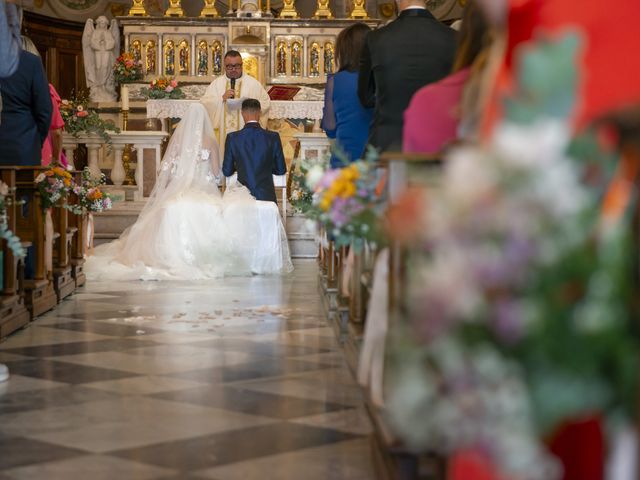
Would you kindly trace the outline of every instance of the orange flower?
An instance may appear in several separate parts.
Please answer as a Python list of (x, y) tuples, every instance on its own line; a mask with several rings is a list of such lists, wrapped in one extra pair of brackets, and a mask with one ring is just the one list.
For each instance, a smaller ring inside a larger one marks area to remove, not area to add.
[(90, 190), (87, 195), (88, 199), (92, 201), (101, 199), (103, 196), (102, 192), (97, 188)]
[(426, 190), (416, 187), (411, 187), (403, 193), (394, 205), (389, 208), (387, 212), (387, 228), (391, 236), (401, 244), (410, 244), (419, 239), (420, 234), (424, 227), (423, 221), (420, 219), (427, 207), (428, 198)]

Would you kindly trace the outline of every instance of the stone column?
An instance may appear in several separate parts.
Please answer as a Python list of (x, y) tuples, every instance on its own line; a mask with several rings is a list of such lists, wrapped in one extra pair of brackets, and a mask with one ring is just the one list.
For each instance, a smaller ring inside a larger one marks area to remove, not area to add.
[(125, 178), (125, 171), (123, 166), (122, 157), (125, 144), (113, 144), (114, 154), (114, 162), (110, 177), (115, 186), (121, 186)]
[(143, 186), (144, 176), (144, 146), (139, 144), (135, 144), (134, 147), (137, 153), (136, 169), (135, 174), (135, 178), (138, 189), (137, 190), (138, 198), (135, 200), (142, 200), (144, 196), (144, 190)]
[(87, 144), (88, 154), (88, 167), (92, 177), (98, 180), (101, 176), (101, 171), (99, 167), (98, 158), (98, 151), (102, 146), (99, 144)]
[(75, 143), (71, 144), (63, 144), (63, 149), (64, 149), (68, 164), (70, 168), (75, 169), (75, 165), (74, 160), (75, 150), (77, 149), (77, 145), (78, 144)]

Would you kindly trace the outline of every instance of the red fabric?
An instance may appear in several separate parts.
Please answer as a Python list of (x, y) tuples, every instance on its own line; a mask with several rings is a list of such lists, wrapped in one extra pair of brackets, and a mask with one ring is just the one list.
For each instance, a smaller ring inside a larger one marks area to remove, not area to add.
[(563, 480), (602, 480), (604, 476), (605, 452), (605, 442), (601, 416), (594, 416), (567, 422), (558, 428), (549, 443), (549, 449), (562, 463), (564, 470)]
[(512, 89), (514, 60), (520, 47), (541, 32), (557, 34), (570, 30), (576, 30), (582, 33), (584, 38), (584, 52), (580, 67), (579, 102), (576, 109), (575, 124), (578, 129), (603, 114), (632, 103), (640, 103), (640, 56), (634, 53), (640, 48), (640, 35), (637, 31), (637, 20), (640, 16), (640, 0), (620, 0), (612, 4), (598, 0), (585, 0), (576, 4), (575, 0), (509, 0), (507, 49), (502, 68), (498, 75), (495, 92), (489, 110), (487, 121), (489, 128), (501, 116), (499, 104), (501, 98)]
[[(53, 149), (51, 135), (51, 131), (63, 128), (64, 126), (64, 122), (59, 107), (61, 103), (61, 99), (59, 95), (52, 84), (49, 84), (50, 94), (53, 108), (50, 127), (50, 132), (43, 144), (42, 151), (42, 165), (49, 165), (51, 162), (53, 153)], [(60, 160), (63, 166), (67, 167), (67, 160), (62, 152)]]
[(407, 152), (430, 153), (436, 153), (440, 151), (450, 142), (457, 138), (457, 129), (460, 117), (460, 103), (463, 89), (471, 71), (467, 68), (448, 76), (438, 82), (426, 86), (417, 91), (412, 98), (408, 108), (404, 113), (403, 142), (403, 151)]
[(454, 454), (449, 462), (448, 469), (448, 480), (500, 480), (501, 478), (488, 460), (476, 452), (472, 451), (461, 451)]

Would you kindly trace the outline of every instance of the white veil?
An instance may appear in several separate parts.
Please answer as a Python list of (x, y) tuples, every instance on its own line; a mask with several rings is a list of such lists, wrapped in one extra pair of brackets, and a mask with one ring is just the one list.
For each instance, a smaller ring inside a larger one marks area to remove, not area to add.
[[(200, 192), (207, 195), (206, 200), (221, 198), (215, 179), (220, 172), (219, 150), (209, 118), (204, 107), (198, 103), (193, 103), (178, 125), (167, 147), (154, 188), (136, 223), (120, 236), (122, 247), (116, 259), (124, 264), (131, 265), (140, 261), (148, 265), (156, 265), (166, 257), (166, 252), (171, 246), (162, 241), (163, 236), (160, 231), (163, 226), (158, 220), (158, 209), (164, 209), (187, 192)], [(181, 242), (172, 246), (180, 249)]]

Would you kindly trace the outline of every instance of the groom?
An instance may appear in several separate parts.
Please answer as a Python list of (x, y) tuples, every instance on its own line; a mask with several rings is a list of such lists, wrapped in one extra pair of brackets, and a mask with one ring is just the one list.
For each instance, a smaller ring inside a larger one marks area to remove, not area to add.
[(276, 202), (275, 188), (272, 175), (283, 175), (287, 172), (280, 138), (278, 133), (263, 129), (259, 123), (261, 112), (261, 106), (259, 101), (255, 99), (247, 99), (242, 102), (241, 113), (245, 124), (244, 128), (238, 131), (229, 133), (226, 138), (222, 171), (227, 178), (237, 171), (239, 183), (247, 187), (256, 199), (260, 200)]

